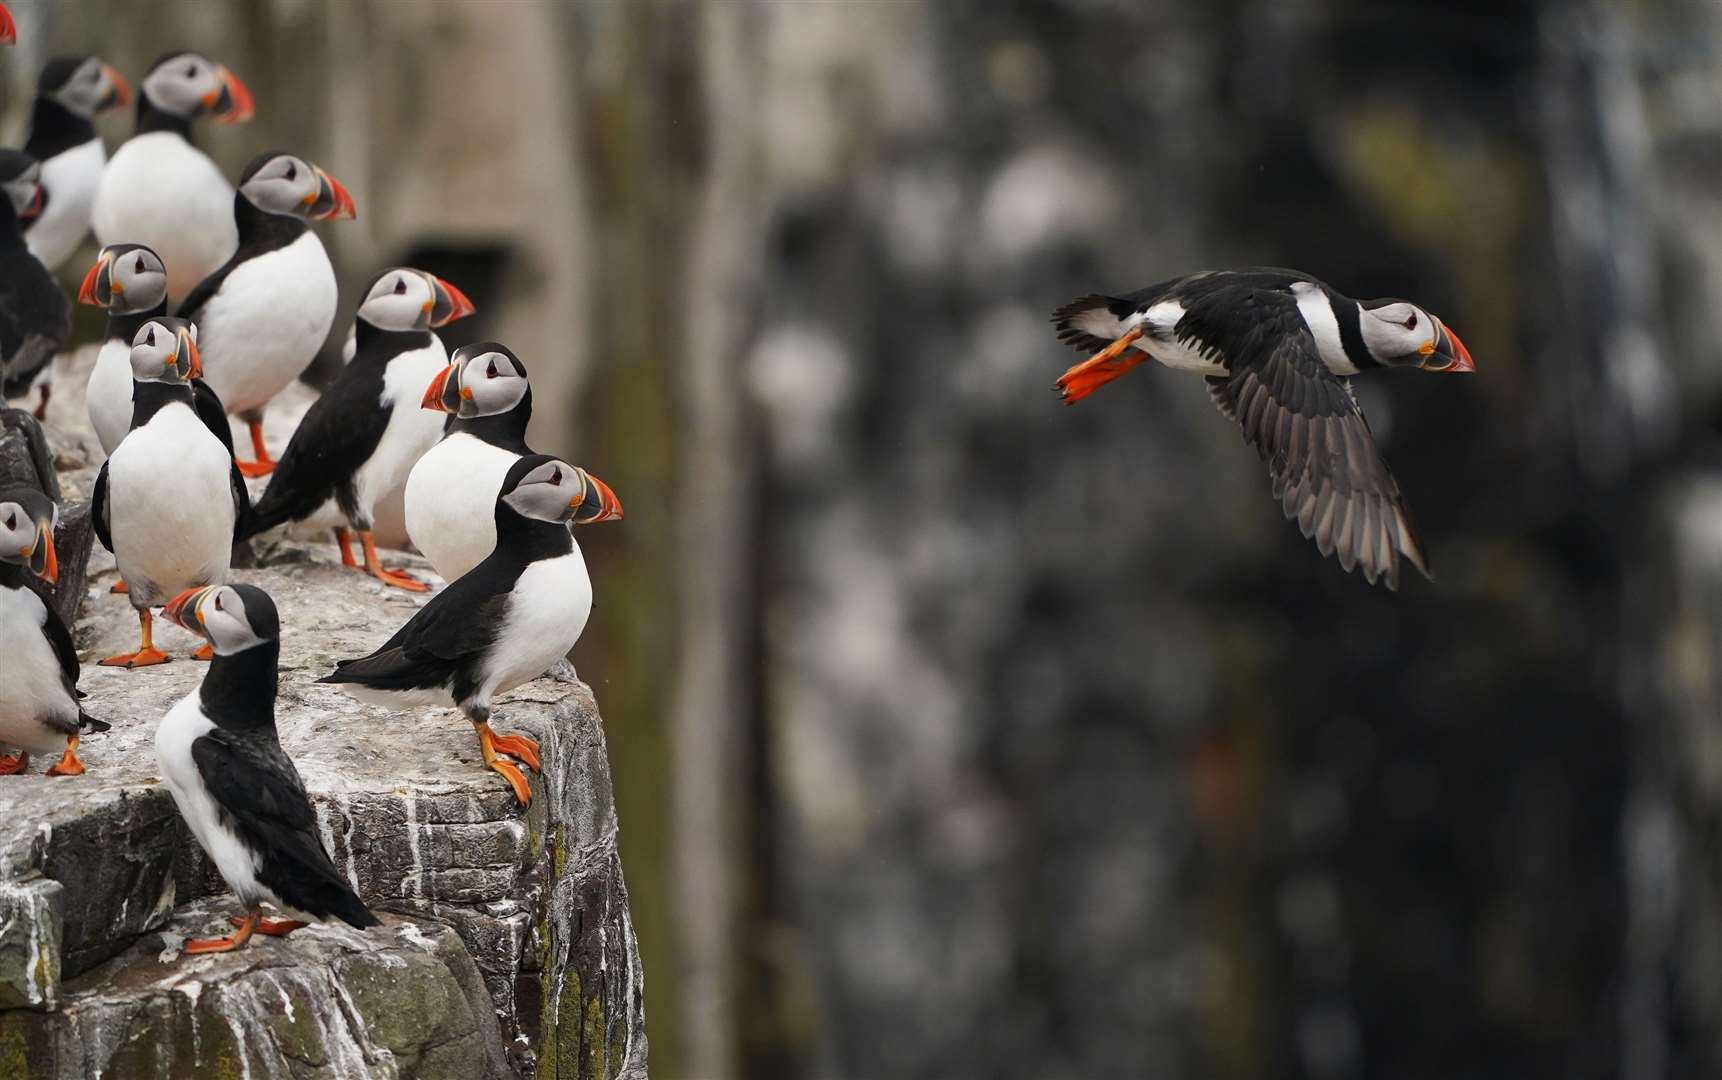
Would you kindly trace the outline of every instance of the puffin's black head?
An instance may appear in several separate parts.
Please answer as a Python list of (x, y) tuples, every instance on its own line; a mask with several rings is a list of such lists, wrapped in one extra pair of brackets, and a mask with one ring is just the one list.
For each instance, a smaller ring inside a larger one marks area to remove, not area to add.
[(100, 306), (117, 315), (133, 314), (148, 311), (162, 304), (167, 294), (167, 282), (164, 264), (154, 250), (142, 244), (124, 243), (105, 246), (84, 278), (78, 297), (80, 303)]
[(39, 215), (44, 205), (44, 196), (40, 184), (41, 167), (34, 157), (18, 149), (4, 148), (0, 150), (0, 186), (5, 192), (19, 221), (27, 222)]
[(37, 90), (39, 96), (51, 99), (73, 113), (88, 119), (101, 112), (127, 104), (132, 96), (130, 86), (118, 71), (98, 58), (81, 54), (56, 56), (45, 65), (38, 80)]
[(17, 489), (0, 494), (0, 562), (24, 565), (33, 573), (50, 583), (58, 581), (58, 563), (53, 541), (53, 529), (57, 507), (42, 493), (32, 489)]
[(189, 320), (159, 315), (144, 323), (133, 337), (130, 358), (133, 378), (138, 382), (182, 385), (202, 376), (201, 362), (196, 343), (196, 327)]
[(241, 122), (250, 120), (254, 114), (254, 105), (250, 90), (230, 71), (197, 52), (181, 51), (162, 56), (150, 69), (141, 83), (141, 95), (160, 111), (187, 119), (211, 117), (220, 122)]
[(422, 402), (423, 408), (452, 413), (464, 419), (501, 414), (515, 408), (525, 399), (530, 388), (525, 366), (507, 347), (497, 342), (488, 341), (469, 344), (456, 350), (448, 367), (438, 374), (428, 388)]
[(319, 167), (291, 154), (277, 151), (267, 151), (253, 158), (242, 173), (238, 190), (253, 205), (268, 213), (298, 216), (316, 220), (356, 217), (356, 207), (348, 190)]
[(258, 587), (246, 584), (210, 586), (186, 590), (169, 602), (163, 613), (169, 620), (207, 639), (217, 655), (232, 655), (260, 644), (278, 640), (280, 629), (277, 609), (269, 595)]
[(618, 519), (623, 516), (621, 504), (609, 487), (586, 471), (548, 455), (526, 455), (511, 466), (500, 489), (497, 508), (499, 515), (505, 507), (524, 517), (547, 522), (585, 524)]
[(459, 289), (427, 272), (408, 267), (393, 267), (376, 274), (366, 290), (356, 316), (379, 329), (394, 331), (424, 330), (436, 328), (474, 313), (473, 304)]
[(1373, 359), (1385, 366), (1415, 366), (1431, 371), (1454, 372), (1473, 372), (1474, 363), (1466, 347), (1437, 317), (1408, 301), (1388, 298), (1360, 302), (1360, 329), (1365, 347)]

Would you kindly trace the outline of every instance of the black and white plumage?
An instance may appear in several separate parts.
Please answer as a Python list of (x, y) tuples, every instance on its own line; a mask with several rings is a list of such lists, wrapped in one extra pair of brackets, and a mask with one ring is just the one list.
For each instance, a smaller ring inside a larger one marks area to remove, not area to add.
[(240, 465), (246, 476), (266, 475), (275, 466), (263, 442), (262, 421), (265, 403), (300, 376), (324, 344), (334, 319), (338, 298), (333, 266), (321, 241), (306, 225), (306, 219), (324, 220), (355, 217), (352, 195), (322, 169), (290, 154), (267, 152), (254, 158), (244, 171), (231, 205), (239, 242), (230, 259), (196, 286), (180, 307), (179, 315), (197, 323), (209, 382), (229, 411), (249, 423), (255, 461)]
[[(41, 165), (32, 157), (20, 150), (0, 149), (0, 390), (8, 400), (25, 396), (63, 345), (70, 333), (71, 303), (48, 269), (28, 249), (22, 226), (42, 212), (44, 196), (40, 184)], [(46, 406), (46, 393), (36, 411), (39, 420)]]
[(30, 251), (50, 269), (57, 269), (83, 241), (89, 230), (96, 191), (107, 160), (105, 146), (92, 121), (97, 114), (130, 102), (131, 92), (121, 73), (94, 56), (66, 55), (53, 58), (42, 69), (24, 150), (42, 164), (41, 183), (45, 193), (45, 209), (25, 230)]
[[(167, 314), (166, 269), (153, 249), (137, 244), (116, 244), (103, 248), (83, 281), (78, 302), (103, 307), (108, 313), (106, 332), (86, 387), (86, 407), (104, 454), (111, 454), (130, 429), (134, 386), (130, 358), (133, 338), (144, 323)], [(198, 377), (192, 381), (195, 412), (232, 453), (232, 436), (222, 403), (205, 381)], [(190, 331), (195, 342), (195, 326)]]
[(359, 532), (365, 557), (365, 569), (384, 583), (418, 592), (429, 587), (409, 575), (384, 569), (377, 558), (372, 531), (376, 502), (403, 483), (412, 465), (442, 437), (442, 418), (420, 407), (426, 388), (448, 364), (447, 351), (433, 329), (472, 313), (472, 304), (458, 289), (424, 271), (399, 267), (380, 272), (369, 285), (356, 315), (353, 357), (305, 413), (254, 511), (248, 531), (253, 534), (285, 523), (309, 518), (335, 529), (345, 564), (354, 566), (347, 529)]
[(511, 466), (492, 511), (498, 542), (486, 560), (435, 596), (383, 645), (365, 658), (339, 662), (336, 671), (318, 681), (337, 684), (360, 701), (397, 705), (425, 704), (460, 708), (477, 728), (484, 761), (507, 778), (522, 806), (530, 802), (529, 788), (517, 767), (496, 757), (498, 751), (515, 756), (532, 768), (538, 768), (537, 744), (523, 736), (497, 737), (488, 726), (493, 697), (542, 675), (565, 656), (578, 640), (590, 613), (592, 594), (585, 564), (569, 533), (568, 523), (619, 518), (622, 508), (610, 489), (586, 472), (547, 455), (529, 455)]
[(221, 122), (244, 122), (253, 116), (253, 102), (248, 88), (231, 72), (198, 53), (180, 50), (156, 61), (139, 85), (135, 133), (114, 152), (102, 174), (90, 219), (100, 244), (143, 243), (156, 250), (169, 270), (169, 296), (179, 298), (229, 258), (238, 242), (233, 216), (233, 189), (217, 165), (192, 142), (192, 125), (205, 116)]
[[(316, 815), (296, 768), (279, 743), (274, 710), (278, 687), (280, 622), (276, 607), (266, 592), (251, 585), (217, 585), (187, 591), (173, 598), (163, 615), (208, 640), (214, 656), (201, 685), (177, 703), (162, 719), (155, 742), (158, 765), (183, 819), (247, 911), (233, 936), (187, 942), (185, 953), (228, 951), (243, 946), (254, 932), (280, 936), (306, 924), (298, 916), (339, 919), (360, 930), (380, 923), (334, 866), (320, 838)], [(290, 917), (281, 921), (264, 919), (260, 905), (269, 903)]]
[(1346, 571), (1360, 565), (1367, 580), (1397, 589), (1400, 555), (1432, 579), (1429, 563), (1397, 483), (1380, 454), (1350, 386), (1348, 377), (1375, 367), (1417, 367), (1433, 371), (1473, 371), (1475, 365), (1461, 341), (1436, 316), (1403, 300), (1352, 301), (1310, 276), (1288, 269), (1201, 272), (1119, 296), (1089, 295), (1059, 308), (1053, 315), (1060, 339), (1095, 356), (1069, 369), (1056, 386), (1071, 404), (1148, 359), (1206, 376), (1210, 395), (1223, 414), (1241, 425), (1247, 441), (1267, 463), (1276, 499), (1324, 555), (1336, 554)]
[(404, 492), (404, 523), (410, 539), (446, 581), (455, 581), (483, 561), (495, 546), (496, 533), (490, 512), (509, 470), (522, 457), (533, 453), (524, 440), (532, 409), (530, 384), (524, 364), (507, 347), (495, 342), (479, 342), (457, 349), (449, 365), (424, 392), (422, 408), (448, 414), (444, 436), (411, 470)]
[(26, 585), (26, 575), (34, 575), (52, 583), (58, 579), (58, 564), (53, 542), (55, 507), (47, 497), (35, 490), (0, 491), (0, 643), (5, 643), (4, 678), (0, 678), (0, 745), (19, 749), (18, 756), (0, 755), (0, 774), (23, 772), (30, 754), (64, 750), (61, 759), (46, 771), (51, 775), (77, 775), (85, 771), (75, 752), (82, 729), (107, 730), (109, 725), (86, 714), (80, 703), (83, 695), (77, 688), (81, 667), (70, 634), (57, 612)]
[(134, 338), (131, 360), (135, 387), (131, 430), (99, 471), (92, 495), (92, 518), (98, 540), (114, 555), (140, 622), (141, 642), (138, 652), (106, 658), (100, 664), (130, 668), (165, 662), (169, 656), (154, 647), (150, 609), (188, 588), (221, 583), (228, 573), (232, 546), (250, 511), (248, 495), (231, 453), (197, 413), (191, 381), (200, 371), (199, 355), (189, 322), (160, 316), (145, 322)]

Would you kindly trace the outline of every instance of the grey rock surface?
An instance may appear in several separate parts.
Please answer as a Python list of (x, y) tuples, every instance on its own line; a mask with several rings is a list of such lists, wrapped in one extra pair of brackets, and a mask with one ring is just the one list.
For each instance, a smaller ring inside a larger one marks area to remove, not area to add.
[[(0, 1073), (4, 1076), (182, 1076), (188, 1060), (252, 1075), (477, 1076), (645, 1077), (646, 1065), (641, 968), (623, 881), (603, 728), (590, 688), (568, 677), (545, 677), (499, 700), (492, 721), (500, 732), (524, 731), (540, 741), (544, 772), (531, 775), (534, 802), (523, 813), (500, 777), (483, 766), (471, 726), (451, 710), (366, 707), (316, 680), (342, 658), (369, 652), (426, 601), (339, 565), (333, 545), (281, 540), (258, 543), (256, 567), (233, 575), (272, 594), (283, 620), (278, 729), (314, 800), (327, 850), (372, 909), (404, 917), (367, 936), (341, 926), (282, 941), (259, 939), (236, 965), (183, 958), (165, 969), (152, 957), (197, 913), (230, 914), (231, 897), (186, 830), (158, 776), (152, 743), (158, 718), (200, 683), (205, 668), (187, 657), (198, 641), (158, 619), (156, 641), (173, 660), (134, 672), (96, 666), (97, 658), (135, 648), (137, 627), (128, 602), (106, 592), (116, 578), (111, 557), (99, 549), (89, 559), (83, 616), (75, 626), (89, 711), (114, 725), (80, 746), (87, 775), (52, 779), (39, 771), (0, 779), (8, 811), (0, 821), (0, 1011)], [(475, 986), (492, 1009), (483, 1029), (496, 1054), (473, 1058), (478, 1041), (442, 1037), (469, 1009)], [(70, 494), (87, 492), (98, 453), (61, 476)], [(422, 560), (391, 552), (384, 561), (436, 580)], [(85, 449), (78, 438), (50, 429), (68, 459)], [(321, 1058), (301, 1038), (319, 1029), (332, 1041)], [(174, 971), (194, 962), (204, 997)], [(435, 945), (436, 962), (425, 962), (413, 926)], [(447, 1013), (426, 1013), (415, 994)]]

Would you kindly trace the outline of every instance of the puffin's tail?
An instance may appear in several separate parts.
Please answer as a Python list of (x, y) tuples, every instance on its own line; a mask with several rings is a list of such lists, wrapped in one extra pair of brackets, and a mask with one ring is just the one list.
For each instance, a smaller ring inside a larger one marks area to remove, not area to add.
[[(348, 882), (335, 867), (317, 834), (307, 828), (278, 839), (283, 875), (282, 880), (262, 881), (293, 907), (321, 918), (336, 917), (358, 929), (379, 925), (381, 920), (369, 910)], [(266, 857), (265, 866), (271, 861)]]
[(1089, 359), (1070, 368), (1057, 380), (1054, 387), (1066, 404), (1073, 404), (1150, 358), (1147, 352), (1131, 346), (1143, 333), (1138, 326), (1126, 327), (1125, 322), (1135, 311), (1135, 305), (1130, 301), (1099, 294), (1091, 294), (1067, 303), (1054, 311), (1052, 318), (1060, 340), (1086, 352), (1095, 353)]
[(236, 540), (245, 540), (283, 524), (303, 519), (316, 511), (329, 496), (325, 491), (288, 490), (288, 485), (271, 482), (260, 500), (251, 507), (251, 512), (237, 531)]

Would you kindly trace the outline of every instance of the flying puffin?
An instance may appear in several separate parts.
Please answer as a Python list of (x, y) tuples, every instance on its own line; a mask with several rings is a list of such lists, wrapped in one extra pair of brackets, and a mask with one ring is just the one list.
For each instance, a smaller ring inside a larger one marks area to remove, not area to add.
[(170, 271), (169, 294), (179, 298), (228, 259), (239, 242), (233, 217), (233, 189), (214, 162), (191, 142), (192, 122), (206, 116), (223, 123), (249, 121), (255, 110), (250, 92), (232, 72), (196, 52), (179, 51), (157, 60), (139, 85), (135, 134), (118, 148), (103, 170), (90, 217), (99, 243), (141, 242), (156, 250)]
[[(166, 662), (170, 657), (153, 646), (151, 610), (187, 588), (222, 582), (229, 569), (231, 548), (250, 509), (247, 492), (231, 454), (197, 413), (190, 382), (202, 369), (191, 325), (182, 319), (158, 317), (147, 321), (134, 336), (131, 361), (135, 386), (131, 430), (100, 469), (92, 494), (92, 517), (97, 537), (115, 557), (140, 621), (141, 644), (137, 652), (104, 658), (99, 664), (132, 668)], [(192, 655), (200, 660), (210, 657), (207, 645)]]
[(495, 342), (480, 342), (457, 349), (448, 367), (437, 376), (423, 395), (422, 408), (449, 414), (444, 438), (422, 456), (409, 475), (404, 493), (404, 524), (411, 540), (446, 582), (456, 580), (484, 560), (496, 543), (491, 510), (511, 465), (533, 452), (524, 441), (533, 403), (525, 366), (507, 347)]
[(1324, 555), (1336, 554), (1346, 572), (1361, 564), (1366, 580), (1397, 588), (1400, 555), (1434, 579), (1400, 488), (1379, 453), (1348, 379), (1361, 371), (1386, 367), (1418, 367), (1428, 371), (1471, 372), (1475, 367), (1466, 346), (1436, 316), (1403, 299), (1352, 300), (1304, 273), (1276, 268), (1200, 272), (1119, 296), (1089, 295), (1065, 304), (1052, 315), (1060, 339), (1094, 356), (1068, 369), (1054, 387), (1071, 404), (1148, 359), (1205, 376), (1209, 394), (1222, 413), (1241, 426), (1246, 440), (1267, 463), (1275, 498)]
[(583, 470), (546, 455), (528, 455), (511, 465), (492, 512), (498, 541), (486, 560), (436, 595), (375, 652), (363, 658), (338, 662), (336, 671), (318, 681), (335, 684), (360, 701), (390, 705), (428, 704), (461, 709), (476, 728), (485, 764), (506, 777), (521, 806), (530, 803), (530, 790), (518, 767), (496, 755), (508, 754), (535, 770), (539, 767), (538, 744), (527, 736), (495, 736), (489, 725), (492, 698), (539, 676), (563, 658), (580, 637), (591, 608), (592, 592), (584, 561), (573, 543), (567, 524), (620, 518), (622, 507), (608, 487)]
[[(44, 205), (40, 182), (41, 166), (33, 157), (16, 149), (0, 149), (0, 185), (6, 197), (0, 199), (0, 391), (8, 400), (25, 396), (70, 335), (70, 302), (50, 272), (27, 248), (22, 226), (39, 215)], [(35, 412), (38, 421), (44, 416), (48, 399), (46, 384)]]
[[(247, 910), (245, 917), (232, 920), (237, 932), (224, 938), (190, 940), (183, 947), (186, 954), (230, 951), (243, 947), (254, 933), (280, 937), (306, 925), (308, 919), (338, 918), (359, 930), (380, 924), (334, 866), (320, 838), (316, 815), (295, 766), (280, 745), (275, 723), (280, 627), (277, 609), (267, 593), (251, 585), (216, 585), (187, 590), (174, 597), (163, 612), (168, 619), (208, 640), (215, 655), (201, 684), (167, 712), (156, 732), (156, 752), (161, 774), (192, 833)], [(263, 917), (264, 902), (290, 916), (280, 920)]]
[(109, 725), (86, 714), (79, 703), (83, 695), (76, 687), (81, 668), (69, 631), (53, 608), (47, 606), (25, 583), (25, 574), (33, 574), (53, 584), (58, 578), (58, 565), (52, 539), (55, 505), (38, 491), (23, 489), (0, 493), (0, 638), (6, 649), (5, 678), (0, 680), (0, 744), (20, 748), (16, 757), (0, 755), (0, 774), (23, 772), (30, 753), (49, 753), (63, 748), (61, 759), (47, 770), (48, 776), (75, 775), (85, 772), (76, 754), (81, 729), (106, 731)]
[(401, 484), (414, 463), (442, 437), (442, 419), (420, 407), (425, 387), (447, 366), (447, 351), (433, 329), (472, 313), (473, 305), (457, 288), (422, 270), (399, 267), (380, 272), (372, 281), (357, 312), (354, 336), (356, 353), (304, 415), (254, 511), (246, 535), (311, 516), (333, 528), (344, 566), (355, 566), (348, 529), (357, 530), (362, 544), (366, 570), (385, 584), (423, 592), (429, 586), (403, 572), (384, 569), (378, 559), (372, 529), (376, 502)]
[[(155, 251), (140, 244), (117, 244), (104, 247), (84, 279), (78, 298), (80, 303), (103, 307), (109, 315), (106, 333), (86, 389), (87, 411), (105, 455), (110, 454), (131, 428), (133, 381), (130, 359), (132, 340), (144, 323), (166, 314), (167, 274)], [(196, 412), (210, 429), (232, 453), (232, 434), (220, 399), (203, 379), (192, 379)], [(194, 325), (191, 331), (194, 342), (197, 332)]]
[(130, 88), (119, 71), (92, 56), (62, 55), (49, 61), (40, 75), (25, 151), (41, 162), (45, 205), (42, 213), (25, 229), (29, 248), (49, 269), (57, 269), (83, 241), (89, 230), (92, 207), (106, 160), (105, 146), (92, 121), (97, 114), (130, 102)]
[(239, 465), (247, 477), (266, 475), (276, 466), (265, 448), (262, 425), (264, 405), (305, 370), (326, 340), (335, 315), (338, 296), (333, 268), (321, 240), (306, 226), (306, 218), (321, 220), (355, 217), (354, 200), (344, 187), (320, 168), (288, 153), (264, 152), (246, 166), (232, 208), (240, 244), (225, 264), (198, 284), (179, 309), (179, 315), (197, 323), (210, 383), (227, 408), (248, 423), (255, 460)]

